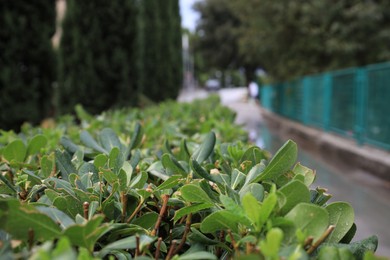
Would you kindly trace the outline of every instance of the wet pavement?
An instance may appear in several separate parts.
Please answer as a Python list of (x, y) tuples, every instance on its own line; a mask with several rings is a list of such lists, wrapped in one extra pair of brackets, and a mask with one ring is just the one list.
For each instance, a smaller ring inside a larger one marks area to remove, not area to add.
[[(375, 234), (379, 239), (378, 255), (386, 256), (390, 256), (390, 229), (389, 225), (390, 215), (390, 189), (383, 186), (381, 180), (373, 176), (368, 172), (357, 170), (349, 165), (333, 164), (329, 161), (325, 160), (318, 154), (314, 151), (306, 150), (298, 144), (299, 148), (299, 153), (298, 160), (304, 165), (316, 170), (317, 174), (315, 185), (327, 188), (329, 193), (333, 195), (332, 201), (345, 201), (350, 203), (353, 207), (355, 211), (355, 221), (358, 229), (356, 234), (354, 240), (359, 240)], [(255, 101), (247, 99), (247, 92), (246, 88), (235, 88), (231, 89), (223, 89), (218, 92), (222, 103), (237, 112), (236, 123), (242, 125), (248, 132), (251, 139), (255, 141), (257, 145), (266, 149), (273, 153), (290, 137), (286, 136), (281, 137), (274, 134), (275, 131), (269, 129), (261, 115), (261, 109)], [(195, 98), (205, 98), (208, 94), (206, 91), (198, 89), (182, 93), (178, 100), (181, 101), (190, 101)]]

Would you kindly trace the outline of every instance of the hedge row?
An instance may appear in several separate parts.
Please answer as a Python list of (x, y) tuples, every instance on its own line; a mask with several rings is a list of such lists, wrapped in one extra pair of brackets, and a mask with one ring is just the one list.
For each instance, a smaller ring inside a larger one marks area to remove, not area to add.
[(73, 116), (67, 116), (56, 122), (46, 122), (43, 129), (25, 126), (19, 136), (12, 132), (2, 132), (0, 138), (0, 259), (45, 259), (212, 259), (380, 259), (373, 255), (378, 242), (375, 236), (351, 243), (356, 231), (353, 208), (346, 202), (329, 202), (331, 195), (322, 188), (312, 188), (316, 172), (296, 162), (298, 146), (289, 139), (273, 157), (266, 151), (246, 143), (246, 133), (234, 124), (234, 113), (220, 104), (217, 97), (191, 104), (163, 103), (145, 110), (132, 109), (112, 110), (95, 117), (89, 114), (81, 107), (77, 107), (78, 125)]

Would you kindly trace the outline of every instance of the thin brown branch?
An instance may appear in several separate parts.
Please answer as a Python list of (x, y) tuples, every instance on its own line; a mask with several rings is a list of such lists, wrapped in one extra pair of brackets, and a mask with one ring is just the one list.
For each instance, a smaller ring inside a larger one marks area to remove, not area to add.
[(88, 220), (89, 210), (89, 204), (90, 206), (89, 202), (84, 202), (83, 205), (83, 209), (84, 217), (87, 221)]
[(318, 248), (321, 244), (332, 232), (335, 228), (335, 226), (334, 225), (330, 225), (328, 228), (316, 242), (307, 250), (307, 253), (310, 254), (314, 252), (314, 250)]
[(29, 227), (28, 234), (28, 242), (29, 250), (31, 250), (33, 246), (35, 235), (34, 230), (30, 228)]
[[(225, 239), (225, 231), (223, 230), (222, 229), (219, 235), (219, 239), (222, 244), (224, 243)], [(221, 247), (217, 247), (216, 254), (217, 258), (220, 258), (222, 253)]]
[(311, 247), (314, 239), (312, 236), (309, 236), (305, 241), (303, 248), (305, 249), (306, 248)]
[(160, 248), (162, 240), (162, 239), (163, 238), (159, 237), (157, 243), (157, 245), (155, 253), (155, 260), (158, 260), (159, 258), (160, 252)]
[(231, 231), (232, 230), (228, 230), (228, 233), (231, 240), (231, 243), (235, 251), (235, 252), (237, 255), (238, 257), (240, 254), (238, 244), (236, 242)]
[(174, 253), (174, 255), (178, 253), (185, 243), (187, 238), (187, 236), (190, 230), (191, 224), (192, 215), (191, 213), (188, 215), (187, 216), (185, 228), (183, 235), (183, 236), (180, 243), (176, 249)]
[(140, 210), (143, 204), (144, 200), (142, 199), (141, 199), (137, 207), (132, 214), (126, 221), (126, 223), (130, 223), (131, 221)]
[(136, 235), (136, 248), (135, 255), (136, 257), (139, 256), (140, 252), (140, 239), (139, 235)]
[(123, 192), (122, 191), (120, 195), (122, 206), (122, 211), (121, 222), (124, 223), (125, 221), (126, 214), (127, 210), (127, 195)]
[(163, 194), (162, 196), (163, 204), (161, 208), (159, 216), (153, 231), (151, 232), (151, 236), (155, 236), (156, 235), (158, 230), (160, 226), (164, 215), (165, 215), (167, 208), (168, 201), (169, 199), (169, 195), (167, 194)]
[(176, 241), (174, 240), (173, 240), (170, 247), (170, 250), (169, 250), (167, 255), (165, 259), (168, 260), (170, 260), (174, 254), (173, 253), (175, 250), (176, 245)]

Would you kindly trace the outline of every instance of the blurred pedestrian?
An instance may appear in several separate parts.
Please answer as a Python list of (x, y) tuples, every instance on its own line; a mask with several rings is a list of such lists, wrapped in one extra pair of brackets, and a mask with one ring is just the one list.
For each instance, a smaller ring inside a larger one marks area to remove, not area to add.
[(257, 83), (253, 80), (249, 83), (248, 89), (250, 100), (257, 102), (259, 95), (259, 87)]

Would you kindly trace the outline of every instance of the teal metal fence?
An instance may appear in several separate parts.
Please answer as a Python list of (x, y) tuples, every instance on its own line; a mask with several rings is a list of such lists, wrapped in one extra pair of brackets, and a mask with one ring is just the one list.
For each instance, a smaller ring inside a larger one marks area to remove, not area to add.
[(390, 62), (366, 66), (306, 76), (293, 81), (263, 86), (261, 90), (261, 102), (263, 107), (271, 111), (309, 126), (320, 128), (326, 131), (337, 133), (349, 138), (354, 138), (361, 145), (366, 143), (390, 150)]

